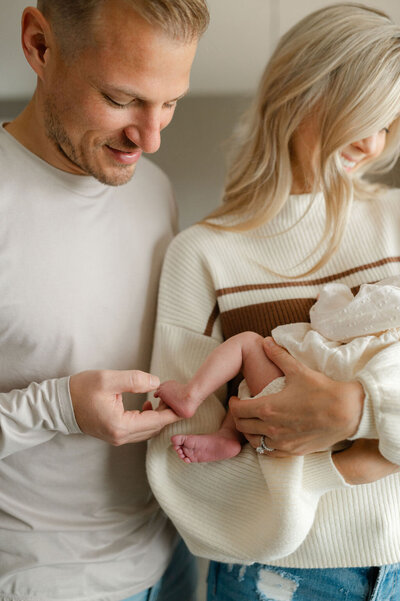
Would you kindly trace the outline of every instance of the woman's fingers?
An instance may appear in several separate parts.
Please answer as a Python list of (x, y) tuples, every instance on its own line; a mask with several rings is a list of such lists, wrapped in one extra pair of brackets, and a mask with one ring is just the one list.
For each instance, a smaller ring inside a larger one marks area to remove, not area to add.
[(287, 378), (300, 371), (309, 369), (307, 367), (292, 356), (282, 347), (275, 342), (271, 336), (264, 339), (263, 344), (264, 351), (267, 356), (274, 364), (278, 366)]

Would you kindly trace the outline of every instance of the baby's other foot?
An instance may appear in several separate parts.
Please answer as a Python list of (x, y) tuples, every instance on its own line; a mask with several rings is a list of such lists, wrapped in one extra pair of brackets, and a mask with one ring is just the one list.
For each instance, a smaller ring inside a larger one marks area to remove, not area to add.
[(218, 432), (213, 434), (193, 435), (175, 435), (171, 438), (173, 446), (179, 457), (187, 463), (198, 462), (208, 462), (221, 460), (230, 458), (237, 455), (240, 451), (241, 445), (237, 437), (224, 436)]

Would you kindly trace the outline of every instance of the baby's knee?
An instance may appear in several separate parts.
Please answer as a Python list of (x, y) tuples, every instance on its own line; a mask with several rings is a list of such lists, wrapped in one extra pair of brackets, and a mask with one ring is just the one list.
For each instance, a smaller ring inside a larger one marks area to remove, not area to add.
[(250, 331), (246, 331), (239, 334), (243, 346), (249, 347), (256, 346), (256, 345), (261, 346), (263, 345), (264, 337), (257, 333), (257, 332)]

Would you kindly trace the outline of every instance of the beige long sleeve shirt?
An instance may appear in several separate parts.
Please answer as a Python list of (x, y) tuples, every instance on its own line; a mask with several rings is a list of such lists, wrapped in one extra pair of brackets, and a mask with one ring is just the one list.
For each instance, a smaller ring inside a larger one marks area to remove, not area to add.
[[(0, 601), (119, 601), (150, 586), (160, 577), (169, 560), (174, 534), (150, 492), (144, 466), (146, 443), (115, 447), (80, 433), (73, 415), (68, 388), (68, 376), (86, 369), (149, 369), (159, 273), (164, 252), (173, 234), (175, 211), (170, 186), (164, 174), (146, 159), (141, 159), (129, 185), (109, 188), (91, 177), (71, 175), (53, 168), (18, 144), (4, 129), (0, 129), (0, 583)], [(141, 407), (143, 397), (125, 399), (129, 407)]]

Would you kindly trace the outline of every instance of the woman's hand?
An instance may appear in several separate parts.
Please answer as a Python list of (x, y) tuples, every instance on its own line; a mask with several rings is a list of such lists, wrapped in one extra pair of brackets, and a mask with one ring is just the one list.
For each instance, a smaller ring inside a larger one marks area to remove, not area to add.
[(353, 436), (357, 430), (362, 415), (364, 392), (360, 382), (338, 382), (303, 365), (270, 338), (265, 340), (264, 347), (266, 354), (282, 371), (286, 377), (286, 386), (281, 392), (252, 399), (240, 400), (234, 397), (230, 401), (230, 407), (238, 430), (244, 434), (254, 448), (260, 445), (260, 435), (265, 435), (265, 444), (276, 450), (267, 454), (273, 457), (283, 457), (291, 455), (303, 455), (329, 448), (338, 442)]

